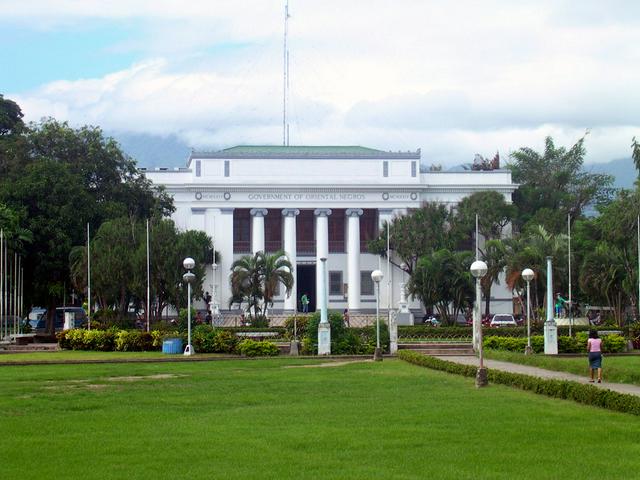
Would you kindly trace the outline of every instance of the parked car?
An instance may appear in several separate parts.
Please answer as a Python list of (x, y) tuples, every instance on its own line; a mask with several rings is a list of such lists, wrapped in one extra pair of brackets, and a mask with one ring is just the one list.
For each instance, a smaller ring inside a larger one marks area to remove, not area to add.
[[(72, 314), (73, 316), (73, 328), (86, 328), (87, 324), (87, 315), (84, 309), (80, 307), (58, 307), (55, 312), (54, 323), (55, 331), (60, 331), (64, 329), (65, 323), (65, 313)], [(34, 328), (36, 332), (41, 332), (45, 331), (47, 314), (45, 309), (40, 316)]]
[(492, 318), (490, 322), (490, 327), (516, 327), (517, 325), (513, 315), (509, 314), (495, 314)]

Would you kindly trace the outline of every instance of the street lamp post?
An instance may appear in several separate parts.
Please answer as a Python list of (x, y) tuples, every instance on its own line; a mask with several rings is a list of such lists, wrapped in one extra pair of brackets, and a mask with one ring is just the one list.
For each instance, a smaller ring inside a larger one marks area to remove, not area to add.
[(488, 383), (487, 374), (487, 370), (484, 366), (483, 361), (483, 345), (482, 326), (480, 313), (481, 291), (480, 285), (481, 279), (487, 272), (488, 268), (485, 262), (476, 259), (471, 265), (470, 270), (476, 281), (476, 317), (478, 337), (479, 367), (476, 376), (476, 387), (485, 387)]
[(376, 347), (373, 359), (376, 361), (382, 361), (382, 353), (380, 343), (380, 332), (379, 311), (380, 289), (380, 283), (384, 276), (382, 271), (378, 270), (374, 270), (371, 274), (371, 279), (375, 282), (376, 286)]
[(188, 328), (188, 341), (184, 353), (185, 356), (190, 356), (195, 353), (192, 346), (191, 341), (191, 285), (195, 279), (195, 275), (191, 271), (195, 266), (195, 262), (192, 258), (188, 257), (183, 260), (183, 266), (187, 271), (183, 276), (183, 281), (187, 284), (188, 292), (187, 318), (188, 320), (187, 324)]
[(531, 342), (530, 315), (530, 281), (534, 278), (534, 274), (533, 269), (527, 268), (522, 271), (522, 278), (526, 281), (527, 285), (527, 310), (526, 314), (527, 326), (527, 345), (525, 349), (525, 354), (529, 355), (533, 353)]

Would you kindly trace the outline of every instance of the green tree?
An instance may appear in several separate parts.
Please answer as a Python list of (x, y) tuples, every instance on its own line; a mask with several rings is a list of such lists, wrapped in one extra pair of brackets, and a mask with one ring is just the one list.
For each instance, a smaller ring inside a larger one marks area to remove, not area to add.
[(530, 148), (524, 147), (511, 154), (512, 163), (507, 166), (511, 169), (513, 181), (521, 185), (513, 195), (513, 201), (519, 211), (515, 222), (518, 230), (522, 231), (526, 225), (543, 225), (549, 232), (558, 233), (564, 231), (569, 213), (574, 220), (581, 216), (588, 205), (602, 203), (609, 200), (613, 192), (612, 185), (613, 179), (612, 175), (590, 173), (584, 170), (583, 165), (585, 153), (584, 136), (569, 149), (562, 147), (556, 147), (552, 138), (548, 136), (545, 141), (545, 148), (542, 154)]
[[(102, 224), (91, 242), (92, 294), (102, 309), (115, 309), (122, 318), (126, 315), (130, 305), (146, 304), (146, 235), (144, 222), (127, 217), (122, 217)], [(187, 257), (195, 258), (196, 266), (193, 271), (197, 279), (192, 285), (193, 298), (203, 298), (202, 282), (205, 276), (205, 251), (211, 247), (211, 240), (205, 232), (195, 231), (179, 232), (172, 220), (155, 218), (150, 224), (150, 294), (155, 307), (150, 316), (151, 321), (160, 318), (161, 312), (169, 305), (179, 310), (187, 304), (186, 288), (181, 277), (184, 273), (183, 260)], [(73, 248), (70, 257), (71, 271), (74, 284), (81, 292), (87, 289), (87, 253), (85, 245)]]
[(271, 255), (261, 251), (251, 255), (246, 255), (235, 261), (231, 267), (231, 277), (232, 297), (229, 302), (230, 306), (236, 303), (240, 305), (246, 301), (247, 305), (246, 310), (255, 323), (266, 318), (267, 308), (273, 305), (273, 299), (278, 285), (282, 284), (286, 289), (286, 295), (290, 294), (294, 281), (291, 272), (292, 266), (284, 252), (279, 251)]
[(435, 202), (427, 202), (418, 209), (410, 211), (405, 215), (394, 218), (389, 225), (385, 225), (377, 238), (369, 242), (369, 251), (386, 257), (387, 233), (389, 227), (390, 239), (390, 249), (395, 254), (389, 261), (400, 268), (400, 263), (404, 263), (409, 274), (413, 272), (420, 257), (444, 248), (451, 249), (456, 243), (452, 229), (452, 213), (445, 205)]
[(469, 269), (473, 259), (471, 252), (452, 252), (446, 249), (441, 249), (431, 254), (422, 256), (419, 260), (415, 269), (407, 285), (407, 291), (413, 298), (418, 298), (426, 308), (435, 307), (444, 323), (452, 324), (457, 315), (468, 307), (474, 294), (473, 281)]

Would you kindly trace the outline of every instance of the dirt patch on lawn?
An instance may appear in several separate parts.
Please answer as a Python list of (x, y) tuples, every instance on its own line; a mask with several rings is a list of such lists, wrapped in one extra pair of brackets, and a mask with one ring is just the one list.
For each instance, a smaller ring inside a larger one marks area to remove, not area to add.
[(165, 379), (178, 378), (186, 375), (168, 374), (156, 374), (154, 375), (149, 375), (141, 376), (143, 375), (134, 376), (130, 376), (108, 377), (107, 380), (110, 381), (115, 381), (113, 382), (122, 381), (131, 382), (145, 380)]
[(334, 361), (317, 364), (299, 365), (291, 365), (285, 366), (282, 368), (316, 368), (335, 367), (342, 366), (355, 363), (364, 363), (373, 362), (372, 358), (365, 360), (360, 360), (338, 361)]

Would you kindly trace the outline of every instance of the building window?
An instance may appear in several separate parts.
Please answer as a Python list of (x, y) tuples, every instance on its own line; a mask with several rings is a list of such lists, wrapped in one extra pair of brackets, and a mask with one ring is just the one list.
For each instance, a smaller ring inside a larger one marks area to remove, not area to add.
[(329, 250), (330, 253), (345, 253), (345, 228), (346, 224), (345, 209), (332, 209), (332, 215), (328, 218)]
[(250, 253), (251, 243), (251, 218), (249, 209), (235, 209), (233, 215), (233, 235), (234, 253)]
[(383, 177), (388, 177), (389, 175), (389, 166), (388, 161), (383, 161)]
[(372, 271), (360, 271), (361, 279), (361, 290), (360, 295), (374, 295), (374, 283), (371, 277)]
[(363, 214), (360, 219), (360, 253), (368, 253), (368, 245), (369, 241), (375, 239), (378, 234), (378, 213), (377, 209), (363, 209)]
[(279, 214), (270, 214), (265, 217), (264, 225), (265, 227), (265, 251), (270, 252), (277, 252), (283, 248), (282, 239), (282, 216), (278, 210), (272, 211)]
[(412, 177), (416, 177), (417, 175), (417, 163), (416, 161), (412, 161), (411, 164), (411, 175)]
[(342, 289), (343, 283), (343, 271), (329, 271), (329, 295), (342, 295), (343, 293)]
[(296, 221), (296, 247), (298, 255), (303, 256), (315, 255), (316, 247), (314, 230), (315, 232), (315, 219), (313, 210), (300, 210), (300, 213)]
[(229, 160), (225, 160), (224, 163), (224, 175), (225, 177), (229, 177), (230, 175), (230, 162)]
[(196, 177), (200, 177), (201, 175), (201, 161), (197, 159), (195, 163)]

